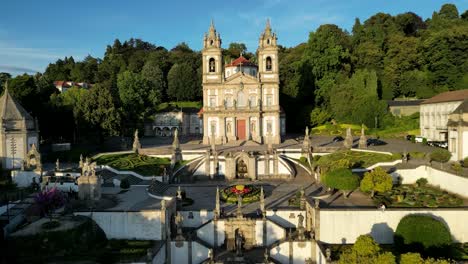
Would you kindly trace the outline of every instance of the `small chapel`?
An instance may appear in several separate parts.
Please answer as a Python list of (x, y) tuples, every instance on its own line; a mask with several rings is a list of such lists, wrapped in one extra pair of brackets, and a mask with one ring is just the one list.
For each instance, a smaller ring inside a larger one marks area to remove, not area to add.
[(37, 119), (33, 118), (10, 94), (8, 89), (8, 85), (6, 83), (4, 92), (0, 100), (0, 148), (1, 166), (5, 169), (17, 169), (22, 167), (25, 160), (27, 160), (28, 152), (35, 147), (39, 146), (38, 142), (39, 132)]
[(268, 19), (264, 32), (260, 35), (257, 56), (258, 65), (242, 56), (225, 65), (223, 60), (220, 35), (212, 22), (208, 32), (204, 35), (202, 55), (203, 77), (202, 81), (203, 91), (203, 107), (200, 112), (203, 116), (203, 144), (223, 144), (233, 142), (253, 141), (262, 144), (281, 144), (281, 136), (285, 134), (285, 116), (279, 104), (279, 78), (278, 55), (277, 36), (272, 30)]

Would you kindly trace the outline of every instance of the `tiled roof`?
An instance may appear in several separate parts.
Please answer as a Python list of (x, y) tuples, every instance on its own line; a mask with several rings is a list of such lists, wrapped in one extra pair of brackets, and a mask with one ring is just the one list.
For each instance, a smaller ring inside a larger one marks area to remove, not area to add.
[(251, 62), (244, 57), (242, 56), (240, 56), (240, 57), (236, 59), (229, 64), (228, 64), (224, 67), (234, 67), (239, 65), (242, 64), (242, 66), (252, 66), (257, 67), (257, 65)]
[(447, 102), (458, 101), (462, 101), (468, 99), (468, 89), (464, 89), (466, 90), (461, 90), (445, 92), (437, 95), (423, 102), (422, 104), (440, 103)]
[(424, 102), (424, 100), (388, 100), (387, 102), (388, 106), (392, 107), (395, 106), (417, 106)]
[(28, 119), (32, 120), (33, 119), (29, 113), (10, 95), (8, 89), (6, 89), (4, 93), (0, 99), (0, 118), (4, 119), (5, 120), (17, 120)]

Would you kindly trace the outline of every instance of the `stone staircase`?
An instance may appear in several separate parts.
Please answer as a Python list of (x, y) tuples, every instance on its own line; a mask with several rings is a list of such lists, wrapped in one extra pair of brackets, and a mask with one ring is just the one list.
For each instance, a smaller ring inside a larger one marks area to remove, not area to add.
[(148, 192), (154, 195), (159, 196), (163, 196), (168, 189), (169, 189), (170, 185), (159, 181), (153, 181), (148, 188)]

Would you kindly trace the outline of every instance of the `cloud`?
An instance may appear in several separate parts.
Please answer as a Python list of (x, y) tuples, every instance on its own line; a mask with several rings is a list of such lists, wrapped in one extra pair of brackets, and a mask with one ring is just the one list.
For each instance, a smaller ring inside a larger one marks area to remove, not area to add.
[(32, 74), (40, 71), (34, 69), (22, 67), (13, 66), (9, 65), (0, 65), (0, 72), (5, 72), (21, 74), (22, 73), (28, 73)]
[(1, 47), (0, 45), (0, 55), (20, 57), (26, 57), (34, 59), (56, 59), (65, 57), (63, 55), (53, 51), (53, 50), (37, 48), (27, 48), (5, 47)]

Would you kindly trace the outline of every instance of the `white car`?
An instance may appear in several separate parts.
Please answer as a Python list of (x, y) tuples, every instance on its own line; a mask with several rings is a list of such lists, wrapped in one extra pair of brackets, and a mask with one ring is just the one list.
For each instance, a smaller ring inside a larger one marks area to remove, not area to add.
[(425, 137), (420, 136), (416, 136), (415, 138), (415, 142), (418, 143), (422, 143), (424, 138)]

